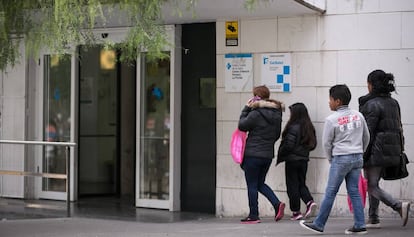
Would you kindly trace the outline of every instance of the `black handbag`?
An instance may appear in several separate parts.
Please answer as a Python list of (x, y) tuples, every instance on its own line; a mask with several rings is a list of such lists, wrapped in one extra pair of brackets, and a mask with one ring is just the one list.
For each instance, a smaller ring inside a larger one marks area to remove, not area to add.
[(382, 172), (382, 178), (385, 180), (395, 180), (404, 178), (408, 176), (409, 174), (407, 169), (407, 165), (409, 162), (409, 161), (405, 152), (401, 152), (403, 153), (400, 156), (400, 165), (398, 166), (385, 167)]

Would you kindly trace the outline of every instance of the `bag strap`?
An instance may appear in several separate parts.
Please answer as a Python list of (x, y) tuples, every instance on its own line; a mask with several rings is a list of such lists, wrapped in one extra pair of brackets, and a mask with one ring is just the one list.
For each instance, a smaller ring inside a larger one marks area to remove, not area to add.
[(404, 150), (404, 143), (403, 128), (401, 118), (401, 114), (400, 107), (397, 101), (398, 114), (398, 118), (400, 127), (399, 132), (400, 136), (400, 140), (401, 152), (404, 152), (405, 148)]

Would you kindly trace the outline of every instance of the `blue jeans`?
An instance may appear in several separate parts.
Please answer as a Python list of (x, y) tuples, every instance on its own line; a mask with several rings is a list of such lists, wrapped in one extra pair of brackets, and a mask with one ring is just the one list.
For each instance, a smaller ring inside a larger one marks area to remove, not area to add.
[(346, 155), (335, 156), (332, 158), (326, 190), (324, 198), (321, 204), (319, 213), (314, 221), (314, 225), (323, 231), (336, 197), (336, 195), (344, 179), (346, 182), (346, 187), (352, 203), (354, 211), (354, 228), (361, 228), (365, 227), (364, 214), (364, 210), (359, 192), (358, 185), (359, 178), (361, 173), (361, 169), (363, 165), (363, 161), (362, 154), (352, 154)]
[(250, 212), (249, 217), (255, 218), (259, 218), (258, 203), (258, 191), (262, 194), (270, 201), (272, 205), (276, 208), (280, 202), (279, 200), (271, 188), (265, 183), (265, 179), (272, 161), (272, 159), (264, 158), (249, 157), (245, 157), (243, 162), (242, 167), (245, 173), (245, 177), (247, 185), (249, 205)]

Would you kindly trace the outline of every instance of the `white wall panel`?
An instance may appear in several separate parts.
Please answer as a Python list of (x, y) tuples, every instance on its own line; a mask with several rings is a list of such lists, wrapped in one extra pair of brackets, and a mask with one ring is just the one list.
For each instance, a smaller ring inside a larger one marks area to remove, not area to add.
[(319, 121), (324, 122), (326, 117), (330, 115), (331, 113), (330, 109), (329, 108), (329, 90), (330, 86), (328, 87), (321, 87), (317, 88), (317, 94), (316, 92), (317, 98), (317, 116), (316, 120)]
[[(25, 104), (25, 98), (19, 97), (5, 97), (3, 100), (4, 103), (2, 113), (2, 122), (3, 126), (1, 133), (1, 139), (6, 140), (24, 140)], [(24, 147), (22, 144), (20, 147)]]
[(345, 1), (341, 0), (328, 0), (327, 3), (327, 14), (350, 14), (354, 13), (373, 12), (378, 12), (379, 8), (379, 0), (370, 0), (366, 1), (362, 0), (349, 0)]
[(324, 121), (316, 121), (318, 122), (313, 121), (314, 126), (316, 131), (317, 143), (318, 143), (316, 148), (310, 153), (310, 157), (319, 158), (325, 158), (325, 153), (323, 147), (321, 146), (322, 142), (322, 135), (323, 131)]
[(329, 15), (322, 18), (319, 22), (319, 42), (321, 50), (344, 50), (353, 49), (357, 48), (359, 42), (357, 37), (358, 29), (356, 26), (358, 21), (357, 15)]
[(218, 188), (216, 192), (216, 214), (220, 216), (244, 216), (249, 211), (248, 208), (247, 193), (246, 189), (234, 189), (222, 188)]
[(319, 67), (320, 73), (320, 77), (315, 78), (317, 82), (316, 85), (319, 86), (330, 86), (334, 84), (335, 84), (337, 75), (337, 57), (338, 59), (337, 51), (320, 51), (320, 64), (316, 66)]
[(241, 100), (240, 93), (226, 93), (225, 94), (224, 89), (218, 89), (217, 92), (217, 115), (216, 115), (218, 120), (233, 120), (238, 119), (240, 114), (241, 108), (241, 104), (242, 102), (244, 106), (245, 101), (241, 102)]
[(240, 36), (239, 43), (241, 46), (241, 51), (246, 53), (265, 52), (272, 52), (276, 51), (277, 47), (277, 19), (272, 19), (268, 20), (266, 19), (264, 20), (247, 20), (241, 21), (240, 26)]
[(349, 86), (366, 86), (366, 80), (368, 73), (373, 70), (381, 67), (379, 60), (381, 60), (382, 54), (378, 51), (343, 51), (338, 53), (338, 83), (345, 83)]
[[(413, 92), (413, 88), (412, 86), (408, 87), (399, 87), (398, 80), (397, 82), (397, 92), (398, 94), (393, 93), (393, 97), (399, 101), (401, 109), (401, 118), (404, 126), (410, 125), (414, 125), (414, 114), (413, 103), (414, 97)], [(405, 136), (411, 136), (412, 139), (406, 139), (406, 147), (413, 148), (412, 152), (413, 156), (412, 156), (414, 159), (414, 133), (410, 133), (409, 130), (404, 132)], [(414, 129), (414, 127), (411, 128)]]
[(280, 18), (278, 22), (278, 41), (277, 50), (281, 52), (290, 51), (316, 50), (318, 46), (317, 39), (317, 17), (301, 17), (299, 18)]
[(216, 56), (216, 69), (217, 67), (216, 76), (216, 84), (217, 88), (224, 88), (225, 86), (225, 78), (224, 59), (224, 55), (220, 55), (222, 54)]
[(358, 15), (357, 25), (354, 25), (358, 30), (356, 35), (351, 35), (355, 37), (358, 41), (357, 49), (395, 49), (401, 47), (401, 13), (384, 13), (382, 14), (364, 14)]
[(293, 81), (296, 82), (292, 85), (297, 87), (306, 86), (316, 86), (322, 76), (322, 55), (318, 52), (312, 52), (310, 53), (295, 53), (294, 55), (293, 66), (295, 74)]
[[(6, 73), (3, 73), (3, 83), (2, 94), (1, 117), (0, 139), (5, 140), (25, 140), (25, 120), (26, 100), (25, 96), (26, 88), (26, 81), (25, 74), (26, 70), (25, 57), (20, 58), (20, 62), (13, 67), (6, 68)], [(0, 169), (16, 171), (24, 171), (24, 165), (25, 159), (24, 155), (25, 145), (16, 145), (4, 144), (0, 146)], [(20, 176), (4, 176), (0, 176), (1, 187), (0, 192), (0, 196), (20, 198), (24, 196), (24, 177)], [(24, 48), (21, 46), (21, 52), (24, 52)]]
[(389, 11), (414, 11), (414, 1), (410, 0), (391, 0), (393, 1), (387, 0), (380, 0), (380, 10), (384, 12)]
[(357, 51), (344, 51), (338, 52), (338, 82), (347, 82), (353, 85), (366, 86), (366, 78), (370, 72), (376, 69), (380, 69), (394, 74), (397, 86), (414, 86), (414, 80), (412, 80), (412, 75), (414, 75), (414, 50), (361, 50)]
[[(403, 12), (402, 15), (402, 33), (401, 31), (402, 37), (402, 48), (409, 48), (413, 49), (414, 47), (414, 12)], [(410, 1), (413, 3), (414, 3), (414, 1)]]
[(222, 174), (221, 177), (218, 177), (217, 182), (217, 187), (226, 188), (235, 188), (239, 189), (241, 188), (245, 188), (246, 186), (244, 175), (244, 173), (240, 167), (240, 165), (236, 164), (233, 160), (230, 154), (228, 154), (217, 160), (217, 172), (219, 172)]
[(4, 86), (3, 96), (6, 98), (24, 98), (25, 96), (25, 69), (24, 65), (16, 65), (15, 68), (8, 70), (12, 70), (5, 73)]

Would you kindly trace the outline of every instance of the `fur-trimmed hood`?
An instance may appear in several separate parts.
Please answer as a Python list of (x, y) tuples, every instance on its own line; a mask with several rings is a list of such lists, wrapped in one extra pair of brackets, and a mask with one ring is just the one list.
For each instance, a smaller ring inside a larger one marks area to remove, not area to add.
[(285, 105), (283, 102), (275, 100), (271, 100), (271, 99), (269, 100), (261, 100), (250, 103), (248, 106), (249, 107), (253, 109), (258, 108), (271, 108), (280, 109), (283, 113), (285, 110)]

